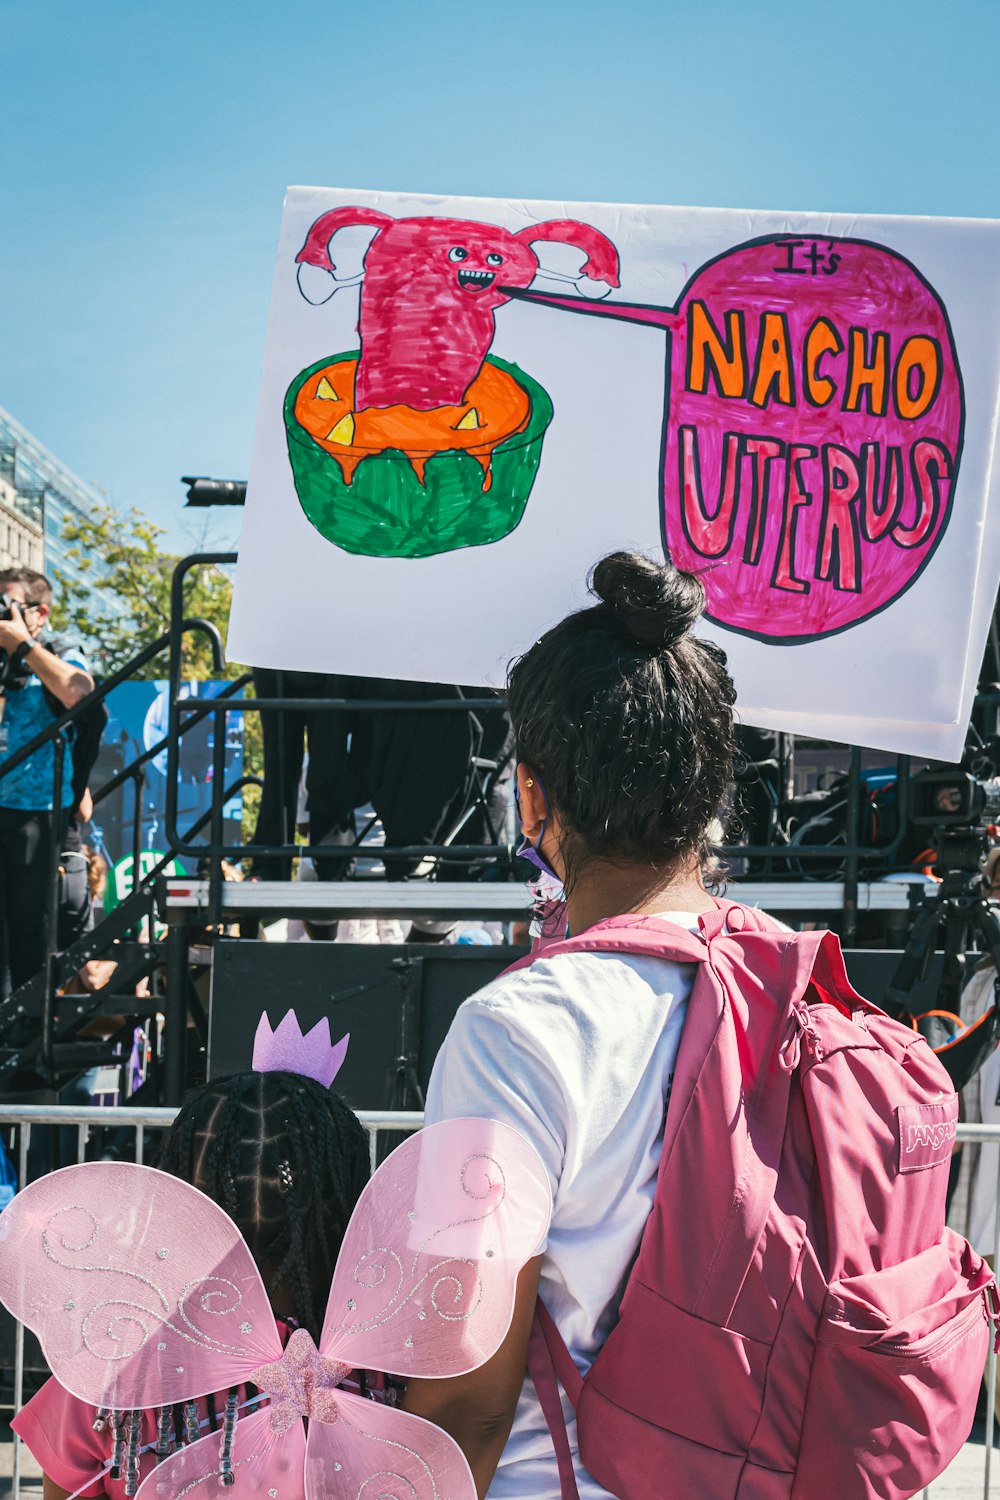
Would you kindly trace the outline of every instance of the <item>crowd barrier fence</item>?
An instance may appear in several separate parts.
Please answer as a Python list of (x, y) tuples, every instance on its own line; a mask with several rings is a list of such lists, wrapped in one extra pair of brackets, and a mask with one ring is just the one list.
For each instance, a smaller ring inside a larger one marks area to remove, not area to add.
[[(0, 1106), (0, 1131), (14, 1130), (13, 1154), (19, 1183), (26, 1181), (32, 1126), (41, 1125), (76, 1128), (76, 1161), (85, 1161), (90, 1131), (95, 1127), (134, 1131), (134, 1160), (142, 1164), (146, 1153), (146, 1132), (168, 1128), (177, 1113), (176, 1107), (27, 1106)], [(373, 1170), (378, 1158), (379, 1135), (385, 1132), (409, 1134), (419, 1129), (424, 1121), (421, 1111), (358, 1111), (357, 1115), (368, 1135)], [(987, 1367), (986, 1431), (983, 1447), (982, 1494), (985, 1500), (991, 1500), (991, 1475), (998, 1359), (991, 1344)], [(15, 1333), (15, 1360), (12, 1410), (16, 1413), (23, 1403), (24, 1377), (24, 1327), (17, 1323)], [(1000, 1144), (1000, 1125), (960, 1124), (957, 1129), (958, 1143)], [(12, 1500), (40, 1493), (40, 1485), (22, 1486), (20, 1442), (15, 1435), (12, 1459)], [(998, 1163), (997, 1202), (993, 1257), (995, 1265), (1000, 1265), (1000, 1167)], [(935, 1493), (944, 1492), (944, 1476), (922, 1492), (926, 1500), (934, 1500)], [(958, 1493), (949, 1486), (948, 1494)]]

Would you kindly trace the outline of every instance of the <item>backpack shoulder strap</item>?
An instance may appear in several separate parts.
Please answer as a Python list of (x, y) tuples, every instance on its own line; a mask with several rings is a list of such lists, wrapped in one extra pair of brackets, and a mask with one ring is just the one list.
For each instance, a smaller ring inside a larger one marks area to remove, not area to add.
[(38, 642), (53, 654), (61, 659), (66, 657), (70, 652), (76, 652), (83, 656), (85, 655), (83, 646), (81, 642), (73, 640), (68, 637), (43, 633)]
[(677, 963), (703, 962), (707, 954), (707, 944), (723, 932), (734, 933), (748, 931), (785, 933), (782, 925), (754, 908), (715, 898), (715, 910), (700, 915), (698, 930), (690, 930), (660, 917), (627, 914), (606, 919), (578, 934), (561, 941), (547, 942), (542, 949), (515, 962), (504, 973), (512, 973), (527, 967), (539, 960), (573, 952), (621, 952), (662, 958)]
[(528, 1346), (528, 1370), (555, 1448), (562, 1500), (579, 1500), (568, 1435), (559, 1389), (561, 1383), (575, 1411), (582, 1393), (583, 1381), (554, 1320), (540, 1297), (536, 1300), (535, 1315)]
[(627, 953), (658, 957), (679, 963), (703, 961), (706, 951), (705, 939), (699, 934), (659, 918), (629, 915), (609, 918), (595, 924), (581, 933), (561, 941), (549, 942), (538, 952), (529, 954), (508, 967), (505, 973), (512, 973), (531, 966), (534, 962), (565, 954), (584, 952)]

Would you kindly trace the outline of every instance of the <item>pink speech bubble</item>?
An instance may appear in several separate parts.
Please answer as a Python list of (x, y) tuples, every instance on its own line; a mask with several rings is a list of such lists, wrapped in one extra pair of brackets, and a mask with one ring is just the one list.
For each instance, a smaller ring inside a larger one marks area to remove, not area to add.
[(962, 382), (947, 313), (933, 288), (902, 255), (867, 241), (803, 235), (760, 238), (726, 252), (694, 274), (675, 311), (605, 302), (582, 307), (576, 299), (527, 296), (576, 310), (666, 328), (671, 341), (664, 421), (662, 489), (664, 547), (677, 566), (702, 574), (708, 596), (707, 616), (722, 626), (774, 643), (794, 643), (834, 634), (873, 616), (902, 595), (927, 565), (949, 522), (961, 453), (964, 419)]

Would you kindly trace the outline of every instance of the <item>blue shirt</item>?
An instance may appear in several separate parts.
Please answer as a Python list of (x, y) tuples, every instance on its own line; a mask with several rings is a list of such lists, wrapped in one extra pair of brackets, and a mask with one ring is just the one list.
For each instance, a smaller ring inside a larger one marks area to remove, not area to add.
[[(4, 694), (4, 708), (0, 726), (0, 761), (9, 757), (42, 730), (49, 726), (57, 715), (48, 701), (41, 680), (32, 673), (23, 687)], [(48, 743), (12, 772), (0, 778), (0, 807), (31, 811), (52, 810), (54, 744)], [(64, 757), (63, 772), (62, 807), (69, 808), (73, 801), (72, 778), (72, 753), (69, 747)], [(89, 670), (86, 660), (74, 645), (61, 654), (62, 660), (85, 671)], [(65, 733), (72, 742), (73, 732), (72, 727)]]

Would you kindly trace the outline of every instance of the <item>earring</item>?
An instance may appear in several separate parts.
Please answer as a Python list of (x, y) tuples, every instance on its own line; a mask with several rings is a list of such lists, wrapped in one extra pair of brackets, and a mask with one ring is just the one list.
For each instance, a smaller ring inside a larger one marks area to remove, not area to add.
[(529, 788), (534, 786), (534, 782), (532, 778), (526, 778), (525, 786)]

